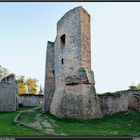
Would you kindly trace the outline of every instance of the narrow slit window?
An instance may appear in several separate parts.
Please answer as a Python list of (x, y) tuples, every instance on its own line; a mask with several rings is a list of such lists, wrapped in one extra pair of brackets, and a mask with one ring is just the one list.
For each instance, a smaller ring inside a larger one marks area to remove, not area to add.
[(65, 45), (65, 34), (63, 34), (60, 38), (61, 43), (61, 47), (62, 49)]
[(54, 75), (54, 70), (52, 72)]
[(64, 63), (64, 61), (62, 57), (61, 62), (63, 65)]

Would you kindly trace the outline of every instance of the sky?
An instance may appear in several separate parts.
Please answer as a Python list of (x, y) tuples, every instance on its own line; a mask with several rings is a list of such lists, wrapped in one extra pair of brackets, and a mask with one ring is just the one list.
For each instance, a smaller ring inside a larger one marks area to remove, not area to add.
[(112, 92), (114, 91), (128, 89), (129, 85), (134, 84), (140, 83), (140, 67), (139, 63), (140, 57), (140, 3), (119, 2), (115, 3), (116, 2), (111, 3), (107, 2), (106, 3), (100, 2), (66, 2), (68, 3), (60, 2), (40, 2), (34, 3), (27, 2), (14, 3), (16, 2), (10, 3), (0, 3), (0, 65), (6, 68), (11, 72), (15, 73), (18, 77), (20, 75), (25, 75), (26, 78), (30, 77), (35, 78), (39, 80), (38, 85), (44, 85), (45, 69), (45, 62), (47, 41), (54, 41), (56, 36), (56, 24), (59, 19), (68, 11), (73, 8), (79, 6), (83, 6), (88, 12), (91, 16), (91, 53), (92, 69), (94, 72), (95, 80), (96, 84), (95, 85), (97, 93)]

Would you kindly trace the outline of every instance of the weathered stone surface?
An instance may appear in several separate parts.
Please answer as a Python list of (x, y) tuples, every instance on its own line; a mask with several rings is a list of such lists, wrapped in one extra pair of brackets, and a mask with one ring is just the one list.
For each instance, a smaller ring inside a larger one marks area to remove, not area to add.
[[(86, 10), (81, 7), (77, 7), (69, 11), (58, 21), (57, 26), (57, 35), (54, 43), (48, 41), (47, 54), (46, 68), (45, 95), (45, 105), (44, 107), (46, 111), (50, 111), (53, 114), (59, 117), (73, 118), (80, 119), (90, 119), (100, 117), (106, 114), (112, 114), (116, 112), (128, 110), (128, 94), (120, 94), (113, 96), (109, 95), (97, 96), (94, 85), (95, 84), (93, 71), (91, 69), (91, 47), (90, 40), (91, 42), (90, 35), (90, 15), (86, 11)], [(135, 106), (140, 104), (138, 102)]]
[[(78, 84), (74, 85), (70, 85), (66, 86), (65, 87), (63, 94), (63, 95), (60, 93), (54, 95), (59, 95), (59, 94), (63, 97), (59, 98), (55, 97), (53, 98), (54, 102), (51, 104), (55, 103), (56, 106), (53, 106), (51, 113), (57, 116), (62, 117), (68, 118), (85, 119), (90, 119), (94, 118), (101, 117), (101, 113), (99, 105), (98, 98), (95, 93), (95, 90), (94, 85), (90, 84)], [(57, 113), (57, 114), (54, 113), (58, 112)], [(61, 98), (61, 102), (60, 100)]]
[(7, 76), (0, 81), (0, 112), (9, 111), (16, 111), (17, 106), (16, 101), (17, 103), (17, 99), (16, 96), (18, 87), (16, 81), (15, 83), (15, 79), (14, 75), (10, 74), (12, 75)]
[(140, 107), (139, 108), (140, 105), (140, 101), (139, 100), (140, 96), (138, 99), (137, 97), (133, 95), (129, 95), (128, 100), (128, 108), (131, 109), (138, 111), (140, 111), (139, 109)]
[(49, 41), (48, 42), (47, 46), (46, 59), (45, 74), (45, 83), (44, 88), (45, 86), (44, 91), (44, 111), (48, 111), (50, 110), (50, 106), (54, 92), (55, 88), (55, 76), (54, 61), (54, 43)]
[(47, 128), (53, 128), (53, 127), (47, 120), (42, 122), (41, 122), (44, 127)]
[[(135, 106), (136, 103), (137, 105), (136, 110), (140, 111), (140, 90), (125, 90), (127, 91), (122, 91), (115, 93), (110, 94), (106, 94), (100, 95), (98, 94), (99, 101), (101, 110), (103, 115), (110, 114), (115, 114), (113, 113), (124, 111), (128, 111), (129, 107), (134, 106)], [(137, 98), (137, 102), (135, 102), (132, 106), (132, 104), (134, 97)]]
[(94, 74), (92, 70), (85, 69), (86, 71), (87, 78), (89, 83), (94, 84), (95, 84), (94, 78)]
[(140, 94), (136, 91), (123, 92), (123, 94), (109, 95), (111, 94), (105, 95), (99, 95), (97, 96), (94, 85), (95, 84), (93, 71), (91, 69), (91, 47), (90, 24), (90, 16), (84, 8), (80, 7), (77, 7), (67, 12), (58, 22), (57, 25), (57, 33), (56, 37), (55, 42), (48, 42), (47, 53), (46, 69), (45, 86), (45, 103), (44, 110), (49, 111), (53, 114), (59, 117), (71, 118), (82, 119), (90, 119), (100, 117), (107, 114), (111, 114), (122, 111), (127, 111), (129, 106), (130, 107), (134, 108), (140, 112)]
[(37, 130), (42, 130), (43, 129), (39, 122), (35, 122), (33, 123), (25, 124), (29, 127)]
[(80, 68), (82, 69), (79, 69), (76, 75), (68, 76), (65, 78), (65, 83), (66, 85), (75, 84), (81, 84), (79, 83), (88, 84), (94, 84), (95, 82), (94, 83), (94, 78), (93, 71), (84, 69), (85, 68)]
[[(102, 116), (99, 106), (99, 104), (94, 85), (94, 76), (91, 70), (91, 47), (90, 42), (91, 44), (90, 33), (90, 16), (85, 9), (81, 7), (77, 7), (67, 12), (58, 22), (57, 25), (57, 33), (56, 38), (54, 44), (53, 43), (48, 51), (52, 48), (55, 50), (49, 62), (48, 56), (50, 58), (47, 52), (47, 58), (46, 65), (47, 69), (52, 69), (52, 62), (55, 73), (54, 74), (54, 82), (49, 83), (52, 79), (47, 80), (47, 76), (45, 82), (46, 88), (45, 97), (46, 95), (45, 104), (45, 110), (50, 112), (55, 115), (59, 117), (71, 118), (82, 119), (90, 119)], [(46, 75), (51, 77), (50, 71), (46, 69)], [(50, 87), (53, 87), (53, 93)], [(52, 54), (51, 50), (49, 54)]]
[(19, 95), (18, 100), (18, 104), (22, 104), (24, 106), (36, 106), (40, 105), (44, 103), (44, 95), (40, 95), (26, 94), (28, 95), (25, 94), (23, 95)]
[(127, 99), (128, 95), (124, 94), (121, 95), (107, 96), (100, 95), (102, 96), (98, 96), (100, 100), (100, 105), (102, 112), (102, 114), (113, 114), (117, 112), (126, 111), (128, 110), (128, 101)]

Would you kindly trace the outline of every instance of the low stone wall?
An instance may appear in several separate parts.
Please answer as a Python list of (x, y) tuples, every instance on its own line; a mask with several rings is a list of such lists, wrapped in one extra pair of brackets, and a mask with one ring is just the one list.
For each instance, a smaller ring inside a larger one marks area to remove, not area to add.
[(18, 104), (22, 104), (24, 106), (38, 106), (39, 104), (43, 104), (44, 102), (44, 95), (38, 95), (26, 94), (22, 94), (24, 95), (19, 95), (18, 100)]
[[(109, 114), (113, 114), (117, 112), (126, 111), (128, 110), (128, 101), (130, 100), (130, 96), (139, 96), (140, 98), (140, 90), (127, 90), (123, 91), (120, 91), (112, 93), (98, 94), (99, 102), (101, 110), (103, 115)], [(140, 109), (140, 106), (139, 107)]]
[(16, 103), (17, 99), (16, 96), (18, 87), (17, 89), (17, 82), (16, 84), (14, 75), (10, 75), (4, 78), (0, 81), (0, 112), (15, 111), (16, 111), (16, 106), (17, 108)]

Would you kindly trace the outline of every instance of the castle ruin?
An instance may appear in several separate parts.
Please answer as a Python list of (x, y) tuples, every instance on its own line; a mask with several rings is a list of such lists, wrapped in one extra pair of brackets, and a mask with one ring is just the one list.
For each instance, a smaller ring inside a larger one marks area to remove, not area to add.
[(91, 49), (90, 26), (90, 16), (85, 9), (81, 7), (77, 7), (67, 12), (57, 23), (57, 33), (56, 37), (55, 42), (48, 41), (47, 48), (46, 66), (45, 87), (45, 100), (44, 111), (49, 111), (56, 116), (61, 117), (71, 118), (84, 119), (89, 119), (99, 117), (101, 117), (101, 113), (99, 105), (98, 97), (97, 97), (94, 85), (95, 85), (93, 72), (91, 69)]
[(96, 94), (94, 76), (93, 72), (91, 69), (91, 49), (90, 26), (90, 16), (86, 10), (82, 7), (76, 7), (65, 14), (57, 23), (57, 33), (56, 38), (54, 42), (48, 41), (47, 47), (46, 58), (45, 75), (44, 106), (44, 111), (53, 114), (58, 117), (80, 119), (84, 120), (89, 119), (98, 118), (108, 114), (113, 114), (117, 112), (128, 111), (129, 108), (136, 109), (134, 110), (140, 111), (140, 90), (130, 90), (120, 91), (113, 93), (100, 94)]

